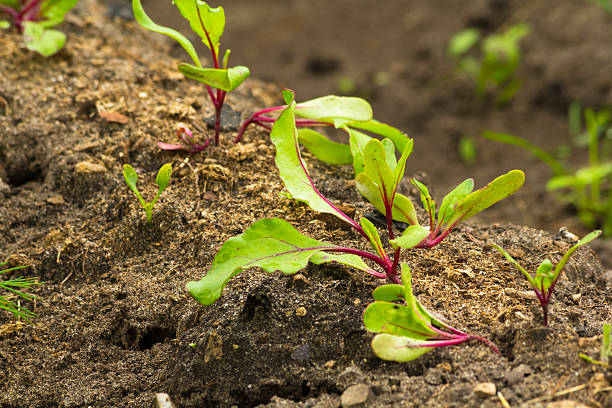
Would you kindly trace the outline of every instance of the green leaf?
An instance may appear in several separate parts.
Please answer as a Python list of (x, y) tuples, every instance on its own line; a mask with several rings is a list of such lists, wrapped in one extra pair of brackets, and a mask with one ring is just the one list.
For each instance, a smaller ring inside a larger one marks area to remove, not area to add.
[[(405, 167), (407, 159), (412, 152), (413, 148), (413, 140), (409, 139), (408, 143), (407, 143), (398, 162), (394, 169), (394, 179), (396, 188), (404, 177)], [(396, 156), (393, 156), (394, 161)], [(387, 140), (389, 139), (384, 139)]]
[[(204, 44), (218, 55), (219, 46), (219, 42), (224, 30), (225, 24), (225, 15), (222, 7), (212, 8), (206, 3), (199, 0), (173, 0), (174, 3), (180, 11), (181, 15), (189, 21), (191, 29), (201, 38)], [(208, 40), (209, 38), (213, 48), (211, 48)]]
[(78, 0), (46, 0), (42, 2), (39, 16), (45, 19), (39, 22), (45, 28), (49, 28), (60, 24), (64, 19), (65, 14), (77, 4)]
[(385, 149), (382, 143), (376, 139), (371, 139), (366, 145), (364, 153), (364, 169), (366, 174), (370, 177), (372, 181), (378, 188), (379, 192), (382, 196), (383, 202), (391, 204), (393, 196), (395, 190), (394, 175), (386, 160)]
[(394, 199), (392, 211), (392, 218), (397, 221), (405, 222), (411, 225), (419, 225), (418, 221), (415, 208), (413, 204), (410, 199), (399, 193), (396, 193)]
[(201, 67), (201, 63), (197, 53), (192, 43), (184, 36), (176, 30), (156, 24), (150, 18), (145, 12), (140, 1), (141, 0), (132, 0), (132, 6), (135, 19), (142, 27), (151, 31), (166, 35), (179, 43), (188, 54), (196, 66)]
[(503, 175), (498, 177), (492, 181), (486, 186), (468, 195), (460, 202), (455, 207), (454, 214), (447, 224), (453, 225), (458, 222), (464, 221), (499, 201), (513, 194), (523, 186), (525, 178), (524, 172), (517, 170), (513, 170)]
[(291, 100), (291, 95), (284, 93), (284, 97), (291, 101), (276, 121), (272, 129), (270, 137), (276, 148), (275, 160), (281, 177), (288, 191), (294, 199), (307, 203), (313, 210), (334, 215), (353, 226), (357, 226), (357, 223), (341, 211), (322, 195), (315, 186), (310, 176), (306, 165), (301, 156), (298, 141), (297, 130), (295, 122), (295, 101)]
[(600, 356), (601, 361), (607, 364), (612, 360), (612, 351), (611, 342), (612, 338), (611, 331), (611, 325), (604, 322), (602, 330), (603, 331), (602, 338), (602, 345), (601, 349)]
[(395, 153), (395, 147), (393, 143), (390, 139), (386, 138), (381, 141), (384, 151), (385, 161), (392, 172), (394, 172), (396, 168), (397, 164)]
[(172, 171), (172, 167), (170, 163), (165, 163), (160, 169), (156, 177), (156, 184), (158, 185), (160, 194), (165, 190), (170, 179)]
[(544, 294), (547, 292), (553, 282), (552, 267), (553, 269), (552, 262), (548, 259), (543, 260), (537, 270), (534, 280), (536, 287), (534, 288)]
[(478, 29), (474, 28), (469, 28), (459, 32), (453, 36), (449, 42), (448, 48), (448, 52), (449, 56), (456, 58), (466, 53), (477, 43), (480, 38), (480, 34)]
[(421, 202), (423, 206), (430, 216), (433, 222), (435, 218), (435, 212), (436, 204), (429, 193), (428, 189), (425, 185), (414, 178), (412, 178), (411, 181), (416, 186), (420, 193)]
[(484, 130), (483, 136), (487, 139), (519, 147), (527, 151), (546, 164), (551, 168), (555, 176), (558, 176), (566, 173), (566, 169), (560, 161), (556, 159), (550, 154), (542, 149), (538, 146), (524, 139), (517, 136), (506, 134), (493, 132)]
[(61, 49), (64, 45), (66, 38), (65, 34), (59, 31), (50, 29), (45, 29), (40, 23), (30, 22), (26, 22), (24, 25), (24, 35), (26, 46), (29, 50), (37, 52), (46, 57), (53, 55)]
[(411, 361), (432, 350), (432, 347), (426, 347), (428, 341), (417, 340), (407, 337), (394, 335), (386, 333), (383, 333), (376, 335), (372, 341), (372, 348), (374, 352), (380, 359), (389, 361), (402, 362), (406, 362)]
[(388, 284), (377, 287), (373, 292), (372, 296), (375, 301), (381, 301), (392, 302), (402, 300), (402, 302), (405, 298), (405, 286), (400, 284)]
[(411, 140), (408, 136), (398, 129), (384, 123), (379, 122), (373, 119), (363, 122), (348, 122), (347, 127), (364, 130), (378, 135), (382, 137), (391, 139), (395, 145), (398, 151), (404, 152), (407, 143)]
[(353, 162), (353, 158), (351, 153), (350, 146), (341, 143), (337, 143), (330, 140), (325, 136), (311, 129), (303, 128), (298, 130), (298, 135), (299, 143), (311, 152), (318, 159), (327, 163), (334, 164), (349, 164)]
[(361, 132), (345, 127), (344, 129), (349, 132), (349, 144), (352, 156), (353, 156), (353, 164), (355, 176), (356, 176), (364, 171), (364, 153), (366, 145), (372, 138)]
[(244, 66), (238, 66), (227, 69), (203, 68), (185, 63), (178, 64), (179, 71), (188, 78), (196, 80), (205, 84), (224, 91), (229, 92), (238, 87), (245, 79), (249, 77), (250, 73), (249, 69)]
[(126, 184), (135, 192), (137, 192), (137, 188), (136, 185), (138, 180), (138, 176), (132, 166), (128, 164), (124, 164), (123, 169), (123, 173)]
[(437, 334), (427, 326), (427, 322), (421, 319), (414, 309), (408, 306), (400, 305), (390, 302), (378, 301), (369, 305), (364, 312), (363, 319), (365, 326), (368, 331), (378, 333), (382, 332), (409, 337), (413, 339), (425, 340)]
[(10, 28), (10, 22), (6, 20), (0, 20), (0, 29), (6, 29)]
[(366, 121), (372, 119), (372, 110), (370, 104), (366, 101), (360, 98), (352, 97), (346, 97), (329, 95), (298, 104), (295, 114), (300, 117), (310, 119), (324, 121), (330, 121), (333, 119), (343, 119), (351, 121)]
[(231, 238), (224, 243), (215, 257), (210, 270), (200, 281), (192, 281), (187, 284), (187, 289), (193, 298), (204, 305), (211, 305), (221, 296), (223, 289), (231, 278), (244, 269), (258, 267), (269, 273), (280, 271), (286, 274), (293, 274), (306, 267), (312, 256), (321, 251), (335, 247), (302, 235), (286, 221), (276, 218), (259, 220), (253, 224), (241, 235)]
[(408, 249), (412, 249), (424, 240), (429, 234), (429, 230), (419, 225), (411, 225), (403, 232), (401, 236), (390, 241), (394, 249), (401, 248)]
[(550, 191), (557, 189), (571, 187), (582, 187), (590, 185), (611, 174), (612, 174), (612, 163), (606, 163), (602, 164), (596, 165), (580, 169), (573, 175), (559, 176), (551, 178), (547, 183), (546, 188)]
[(444, 225), (453, 216), (454, 212), (454, 208), (456, 204), (462, 200), (469, 194), (472, 192), (474, 184), (473, 179), (466, 179), (445, 196), (442, 202), (438, 211), (438, 225)]
[(360, 224), (368, 237), (370, 241), (371, 246), (377, 253), (382, 259), (387, 259), (387, 256), (384, 250), (378, 231), (374, 225), (365, 217), (360, 217)]

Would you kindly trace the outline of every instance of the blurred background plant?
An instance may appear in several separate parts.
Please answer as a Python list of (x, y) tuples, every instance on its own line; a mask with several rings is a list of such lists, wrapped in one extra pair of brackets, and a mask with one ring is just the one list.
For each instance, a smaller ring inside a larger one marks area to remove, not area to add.
[[(523, 22), (512, 26), (500, 34), (492, 34), (484, 37), (477, 28), (468, 28), (459, 32), (453, 36), (449, 42), (447, 50), (448, 55), (456, 61), (458, 71), (466, 74), (475, 81), (475, 93), (479, 99), (483, 99), (489, 89), (495, 91), (497, 103), (502, 104), (509, 102), (520, 87), (520, 82), (514, 75), (521, 61), (520, 40), (530, 32), (529, 26)], [(468, 55), (478, 42), (480, 45), (480, 56)]]
[[(552, 176), (546, 184), (547, 191), (561, 190), (560, 199), (574, 207), (581, 222), (588, 228), (603, 228), (605, 238), (612, 236), (612, 123), (611, 112), (608, 108), (597, 111), (589, 108), (583, 108), (579, 103), (573, 102), (569, 109), (569, 125), (571, 137), (571, 145), (558, 146), (555, 152), (551, 153), (523, 138), (507, 134), (485, 131), (483, 135), (487, 139), (516, 146), (529, 152), (549, 166), (552, 171)], [(576, 160), (573, 153), (577, 149), (587, 149), (588, 155), (587, 164), (575, 170), (571, 167), (571, 162)]]

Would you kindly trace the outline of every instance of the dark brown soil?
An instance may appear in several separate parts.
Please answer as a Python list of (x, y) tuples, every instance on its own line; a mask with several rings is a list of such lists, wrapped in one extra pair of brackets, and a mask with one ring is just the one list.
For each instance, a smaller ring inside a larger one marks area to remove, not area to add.
[[(274, 150), (266, 132), (252, 128), (241, 145), (232, 144), (233, 128), (223, 132), (222, 143), (197, 156), (159, 151), (156, 141), (172, 141), (179, 121), (201, 129), (212, 112), (203, 86), (183, 79), (167, 56), (169, 43), (132, 23), (104, 18), (109, 9), (91, 0), (83, 0), (63, 26), (69, 37), (66, 49), (48, 60), (28, 52), (15, 32), (0, 38), (0, 259), (15, 265), (32, 265), (26, 273), (47, 282), (36, 290), (39, 301), (22, 303), (40, 315), (32, 326), (0, 314), (0, 407), (150, 407), (157, 392), (167, 392), (178, 407), (339, 407), (342, 393), (351, 385), (367, 384), (373, 394), (370, 406), (429, 407), (499, 406), (502, 397), (512, 406), (546, 407), (551, 401), (569, 399), (594, 407), (612, 407), (609, 373), (578, 358), (579, 352), (597, 356), (603, 322), (612, 320), (610, 285), (597, 254), (587, 247), (577, 251), (568, 264), (554, 294), (549, 328), (543, 328), (538, 303), (527, 295), (528, 282), (487, 244), (498, 242), (531, 271), (547, 256), (556, 261), (572, 244), (553, 239), (554, 227), (541, 230), (492, 222), (513, 219), (516, 224), (534, 225), (526, 208), (536, 202), (559, 215), (563, 211), (534, 184), (485, 214), (486, 225), (466, 223), (434, 250), (406, 252), (404, 260), (412, 266), (414, 290), (421, 302), (462, 330), (487, 337), (500, 347), (501, 356), (478, 343), (436, 350), (406, 365), (377, 360), (360, 317), (380, 281), (336, 265), (310, 266), (297, 277), (246, 271), (231, 281), (218, 303), (206, 309), (190, 299), (183, 285), (204, 275), (222, 243), (262, 217), (282, 217), (308, 236), (366, 250), (366, 243), (337, 224), (280, 195), (284, 190), (273, 161)], [(597, 61), (610, 60), (610, 23), (589, 4), (544, 2), (526, 8), (515, 2), (476, 2), (462, 9), (450, 1), (434, 6), (424, 1), (406, 11), (400, 2), (372, 9), (405, 22), (395, 30), (379, 16), (355, 23), (347, 16), (347, 35), (380, 26), (390, 37), (373, 37), (350, 52), (335, 50), (333, 24), (325, 24), (326, 13), (285, 24), (260, 50), (269, 56), (270, 70), (253, 69), (254, 77), (273, 78), (286, 87), (299, 80), (298, 99), (329, 93), (335, 77), (305, 72), (301, 58), (317, 56), (320, 49), (295, 49), (292, 59), (281, 53), (294, 43), (283, 38), (283, 31), (320, 26), (328, 30), (324, 55), (352, 55), (360, 49), (382, 50), (376, 65), (351, 66), (345, 74), (366, 77), (374, 67), (386, 66), (401, 85), (371, 89), (375, 103), (392, 101), (397, 110), (381, 110), (380, 118), (402, 127), (416, 138), (409, 175), (425, 169), (436, 191), (442, 191), (472, 174), (479, 185), (510, 168), (517, 167), (516, 158), (499, 145), (483, 148), (487, 168), (459, 166), (452, 142), (458, 134), (496, 125), (501, 132), (521, 129), (551, 146), (556, 135), (566, 131), (562, 104), (578, 98), (592, 105), (610, 103), (612, 92), (596, 69)], [(524, 75), (530, 79), (511, 107), (501, 111), (473, 102), (469, 83), (444, 78), (453, 68), (443, 60), (443, 40), (463, 26), (475, 22), (489, 29), (522, 14), (538, 28), (527, 54)], [(305, 154), (317, 186), (336, 203), (354, 205), (357, 217), (372, 211), (354, 189), (350, 167), (328, 167)], [(141, 174), (140, 189), (151, 198), (156, 170), (165, 162), (173, 163), (173, 180), (155, 208), (151, 226), (121, 177), (122, 164), (129, 163)], [(278, 102), (278, 87), (251, 78), (228, 98), (228, 106), (243, 115)], [(237, 18), (228, 13), (228, 30), (244, 34), (262, 9), (271, 10), (270, 31), (283, 6), (303, 18), (318, 3), (265, 1), (250, 14), (236, 1)], [(563, 58), (539, 53), (560, 42), (583, 63), (561, 68)], [(228, 38), (236, 65), (258, 49)], [(483, 398), (473, 391), (476, 383), (493, 382), (500, 394)], [(127, 123), (108, 122), (100, 113), (116, 112), (127, 117)], [(529, 163), (539, 181), (547, 179), (539, 163)], [(391, 71), (390, 59), (405, 55), (404, 64)], [(397, 43), (408, 48), (398, 55), (384, 45)], [(557, 99), (558, 85), (566, 99)]]

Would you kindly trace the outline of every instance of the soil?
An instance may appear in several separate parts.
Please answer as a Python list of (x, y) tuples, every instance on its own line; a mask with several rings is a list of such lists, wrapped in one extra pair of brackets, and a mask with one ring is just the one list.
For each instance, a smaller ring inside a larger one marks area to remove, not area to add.
[[(255, 75), (228, 97), (227, 105), (244, 117), (256, 109), (279, 103), (279, 85), (295, 87), (301, 100), (329, 93), (340, 75), (356, 78), (360, 91), (372, 98), (378, 118), (405, 129), (416, 141), (407, 174), (425, 171), (437, 191), (444, 191), (466, 177), (476, 175), (478, 185), (513, 167), (526, 168), (529, 182), (523, 191), (486, 211), (481, 224), (465, 222), (435, 249), (408, 251), (403, 259), (412, 266), (414, 293), (426, 307), (464, 331), (486, 337), (498, 345), (501, 355), (478, 343), (436, 350), (408, 364), (384, 362), (374, 356), (360, 316), (379, 280), (336, 265), (310, 266), (295, 277), (249, 270), (234, 277), (217, 303), (205, 308), (190, 299), (183, 285), (204, 275), (222, 243), (262, 217), (283, 217), (307, 236), (365, 250), (366, 243), (340, 224), (282, 196), (284, 189), (273, 161), (274, 149), (265, 130), (251, 128), (242, 144), (231, 143), (236, 123), (226, 123), (220, 143), (197, 155), (158, 150), (157, 140), (172, 142), (179, 121), (210, 134), (205, 121), (213, 112), (202, 86), (182, 78), (168, 52), (182, 58), (168, 41), (120, 18), (126, 7), (82, 0), (61, 28), (69, 34), (66, 48), (49, 60), (26, 51), (21, 37), (12, 31), (0, 38), (0, 258), (11, 266), (30, 265), (27, 273), (46, 282), (34, 291), (39, 300), (21, 303), (39, 315), (32, 326), (0, 314), (0, 407), (152, 407), (156, 392), (167, 392), (178, 407), (338, 407), (362, 383), (370, 406), (425, 407), (501, 406), (503, 398), (512, 406), (548, 407), (552, 401), (571, 400), (592, 407), (612, 407), (611, 372), (579, 359), (578, 352), (597, 357), (603, 321), (612, 321), (612, 282), (598, 258), (611, 255), (605, 247), (596, 252), (586, 247), (575, 252), (556, 288), (548, 327), (541, 326), (541, 312), (524, 278), (489, 245), (491, 241), (503, 246), (530, 271), (546, 256), (556, 262), (572, 243), (554, 238), (557, 226), (579, 228), (567, 212), (541, 189), (548, 175), (540, 163), (526, 159), (527, 166), (518, 166), (519, 154), (507, 154), (508, 148), (482, 142), (479, 164), (471, 167), (457, 162), (457, 136), (487, 127), (528, 136), (550, 148), (567, 137), (565, 109), (576, 98), (591, 106), (611, 105), (610, 66), (610, 18), (588, 3), (477, 1), (461, 7), (452, 2), (415, 2), (409, 13), (402, 1), (375, 8), (366, 1), (359, 6), (373, 13), (343, 13), (349, 2), (264, 1), (247, 9), (243, 0), (228, 8), (228, 36), (234, 64), (247, 63)], [(529, 21), (534, 29), (521, 70), (526, 83), (510, 106), (500, 109), (474, 101), (469, 82), (451, 78), (452, 66), (444, 57), (444, 42), (461, 27), (476, 24), (490, 31), (517, 19)], [(355, 218), (372, 212), (355, 190), (350, 166), (326, 166), (304, 153), (315, 182), (332, 201), (355, 209)], [(172, 181), (155, 208), (151, 225), (121, 176), (122, 165), (129, 162), (140, 174), (139, 189), (152, 198), (156, 170), (168, 161), (174, 166)], [(237, 37), (251, 35), (253, 21), (266, 10), (271, 24), (257, 28), (256, 49)], [(370, 77), (382, 67), (397, 84), (371, 86)], [(342, 39), (380, 28), (376, 35), (344, 49)], [(477, 383), (492, 382), (498, 392), (488, 395), (474, 391)], [(268, 67), (247, 60), (259, 51)], [(336, 15), (346, 19), (337, 37)], [(303, 32), (300, 43), (284, 32)], [(288, 22), (283, 12), (300, 17), (297, 23)], [(563, 45), (563, 56), (549, 51)], [(509, 221), (549, 231), (502, 223)], [(544, 209), (531, 212), (532, 202)], [(275, 79), (275, 85), (255, 78)]]

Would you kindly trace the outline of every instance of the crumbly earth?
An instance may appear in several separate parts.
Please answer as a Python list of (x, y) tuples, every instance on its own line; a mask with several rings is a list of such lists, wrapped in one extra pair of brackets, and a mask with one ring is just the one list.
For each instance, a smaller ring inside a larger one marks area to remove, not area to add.
[[(150, 407), (157, 392), (167, 392), (178, 407), (339, 407), (342, 394), (353, 384), (369, 385), (371, 406), (424, 407), (500, 406), (502, 397), (512, 406), (547, 407), (551, 401), (569, 399), (594, 407), (612, 407), (611, 373), (578, 358), (579, 351), (596, 358), (601, 340), (601, 324), (612, 319), (610, 286), (596, 252), (581, 247), (567, 265), (553, 299), (549, 328), (541, 326), (541, 312), (523, 277), (488, 244), (493, 241), (505, 248), (530, 271), (546, 256), (556, 261), (572, 244), (541, 230), (512, 225), (465, 223), (435, 249), (408, 251), (402, 259), (412, 266), (414, 292), (425, 306), (462, 330), (489, 338), (501, 349), (499, 356), (479, 342), (434, 351), (405, 365), (381, 361), (373, 353), (360, 316), (380, 281), (337, 265), (311, 266), (294, 277), (249, 270), (236, 275), (215, 305), (206, 308), (191, 300), (183, 285), (204, 275), (222, 243), (262, 217), (281, 217), (310, 237), (367, 250), (367, 244), (344, 226), (282, 196), (284, 189), (273, 161), (274, 149), (265, 130), (250, 129), (243, 144), (230, 143), (235, 130), (228, 122), (220, 143), (197, 155), (159, 150), (156, 141), (172, 141), (179, 121), (189, 125), (200, 139), (211, 132), (204, 119), (212, 114), (203, 86), (184, 79), (174, 68), (178, 60), (167, 59), (168, 43), (130, 23), (105, 18), (106, 8), (95, 2), (83, 0), (62, 27), (68, 34), (67, 48), (48, 60), (28, 52), (15, 32), (0, 37), (0, 257), (11, 265), (31, 265), (25, 272), (46, 282), (33, 291), (40, 299), (22, 304), (39, 314), (32, 326), (0, 314), (0, 407)], [(350, 167), (326, 166), (304, 153), (315, 182), (332, 201), (355, 210), (355, 218), (373, 211), (355, 190)], [(139, 189), (151, 199), (156, 171), (167, 161), (173, 164), (172, 181), (155, 208), (151, 225), (121, 176), (122, 165), (129, 162), (140, 174)], [(251, 78), (228, 98), (228, 106), (242, 115), (279, 102), (277, 87)], [(477, 383), (492, 382), (499, 394), (483, 395), (474, 391)]]

